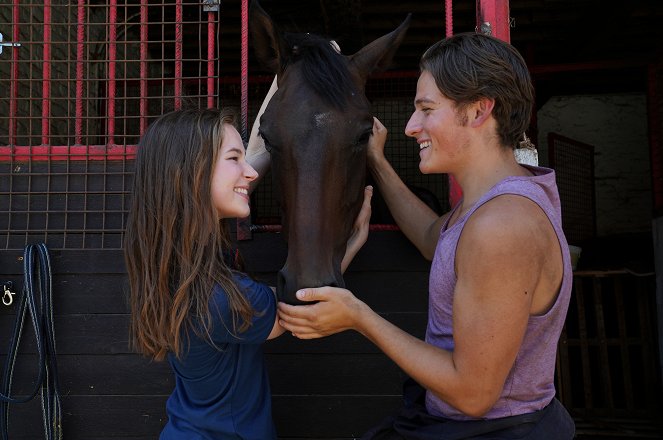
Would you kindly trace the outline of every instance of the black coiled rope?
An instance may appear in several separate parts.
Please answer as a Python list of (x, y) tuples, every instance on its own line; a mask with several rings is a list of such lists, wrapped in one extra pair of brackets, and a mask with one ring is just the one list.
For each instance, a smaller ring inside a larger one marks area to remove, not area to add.
[[(9, 440), (9, 404), (25, 403), (33, 399), (37, 393), (41, 393), (45, 438), (49, 440), (62, 440), (61, 405), (58, 387), (55, 342), (53, 319), (52, 286), (50, 258), (46, 244), (40, 243), (26, 246), (24, 253), (24, 287), (16, 308), (16, 319), (5, 364), (0, 393), (0, 429), (3, 440)], [(15, 363), (22, 334), (26, 311), (29, 311), (35, 335), (39, 361), (37, 377), (34, 390), (28, 395), (18, 398), (10, 396)]]

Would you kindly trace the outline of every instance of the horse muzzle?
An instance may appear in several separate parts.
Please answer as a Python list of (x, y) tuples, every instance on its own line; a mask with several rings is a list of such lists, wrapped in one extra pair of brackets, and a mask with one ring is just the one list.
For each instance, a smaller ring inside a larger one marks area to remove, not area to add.
[(340, 268), (336, 271), (332, 269), (314, 274), (310, 273), (299, 273), (291, 271), (285, 267), (278, 272), (277, 279), (277, 296), (278, 300), (289, 304), (300, 305), (308, 303), (301, 301), (296, 298), (296, 293), (299, 289), (306, 288), (312, 288), (325, 286), (340, 287), (345, 287), (345, 282), (340, 272)]

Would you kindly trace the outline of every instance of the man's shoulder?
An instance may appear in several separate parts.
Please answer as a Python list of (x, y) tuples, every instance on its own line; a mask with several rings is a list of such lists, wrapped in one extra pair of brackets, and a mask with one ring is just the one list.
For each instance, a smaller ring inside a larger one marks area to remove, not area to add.
[(464, 244), (475, 249), (480, 248), (492, 253), (500, 253), (518, 250), (525, 246), (533, 250), (546, 245), (549, 241), (548, 235), (555, 234), (547, 215), (539, 205), (527, 197), (511, 194), (502, 194), (488, 201), (478, 208), (469, 218), (464, 228), (460, 245)]
[(483, 230), (495, 232), (513, 230), (518, 230), (522, 227), (527, 227), (536, 224), (543, 219), (547, 219), (547, 216), (541, 207), (536, 202), (525, 196), (514, 194), (500, 194), (487, 201), (475, 210), (468, 220), (468, 224), (474, 224)]

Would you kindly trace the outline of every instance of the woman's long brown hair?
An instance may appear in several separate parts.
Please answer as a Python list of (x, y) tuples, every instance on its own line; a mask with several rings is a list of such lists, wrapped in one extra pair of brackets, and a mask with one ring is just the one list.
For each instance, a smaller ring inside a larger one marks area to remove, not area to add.
[(211, 201), (211, 178), (227, 124), (235, 125), (235, 115), (229, 111), (188, 109), (175, 111), (161, 116), (150, 125), (140, 141), (135, 162), (135, 173), (130, 207), (124, 239), (124, 252), (130, 290), (131, 320), (131, 341), (134, 349), (157, 360), (163, 360), (169, 351), (181, 356), (185, 348), (185, 341), (192, 330), (201, 336), (209, 338), (212, 322), (209, 306), (209, 300), (215, 283), (219, 284), (227, 294), (234, 322), (223, 324), (235, 332), (242, 332), (249, 326), (256, 313), (232, 279), (232, 271), (224, 261), (223, 251), (229, 248), (228, 234)]

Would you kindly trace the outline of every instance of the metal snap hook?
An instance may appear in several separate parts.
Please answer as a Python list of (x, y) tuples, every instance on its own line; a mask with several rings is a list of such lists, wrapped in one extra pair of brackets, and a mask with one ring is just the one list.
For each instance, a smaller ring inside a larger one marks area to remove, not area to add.
[(3, 289), (4, 293), (2, 299), (3, 304), (7, 306), (10, 306), (13, 302), (13, 296), (16, 293), (11, 291), (13, 284), (12, 282), (7, 282), (9, 283), (3, 284)]

